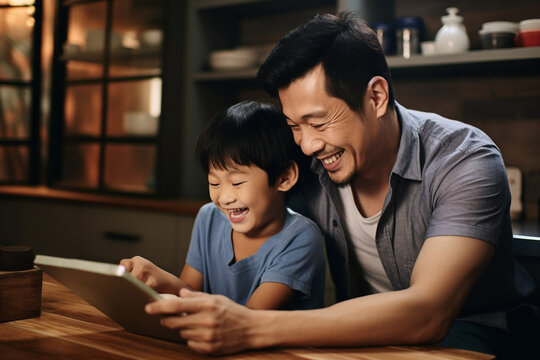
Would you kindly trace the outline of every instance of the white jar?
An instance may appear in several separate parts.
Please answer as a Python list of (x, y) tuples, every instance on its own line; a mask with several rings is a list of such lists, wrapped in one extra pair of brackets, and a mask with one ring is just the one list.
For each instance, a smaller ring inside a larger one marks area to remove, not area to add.
[(444, 54), (466, 52), (469, 48), (469, 39), (464, 25), (463, 24), (463, 17), (457, 15), (459, 8), (451, 7), (446, 9), (449, 15), (442, 16), (441, 19), (443, 25), (436, 34), (435, 41), (435, 47), (437, 54)]

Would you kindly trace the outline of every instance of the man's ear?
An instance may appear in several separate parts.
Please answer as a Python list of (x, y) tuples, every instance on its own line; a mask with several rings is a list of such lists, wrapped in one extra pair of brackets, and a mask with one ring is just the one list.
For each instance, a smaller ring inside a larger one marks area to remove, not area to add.
[(366, 94), (374, 107), (376, 111), (377, 119), (385, 115), (387, 110), (389, 98), (389, 86), (387, 82), (383, 77), (379, 76), (374, 76), (368, 84)]
[(290, 161), (290, 165), (288, 169), (283, 172), (277, 179), (277, 190), (285, 192), (289, 190), (297, 183), (299, 174), (299, 167), (295, 161)]

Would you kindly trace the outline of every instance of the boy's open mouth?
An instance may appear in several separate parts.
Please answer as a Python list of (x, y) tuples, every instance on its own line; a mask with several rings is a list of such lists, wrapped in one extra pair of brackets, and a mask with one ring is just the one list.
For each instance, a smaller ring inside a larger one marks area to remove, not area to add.
[(246, 217), (249, 210), (247, 207), (245, 207), (243, 208), (230, 209), (229, 212), (229, 217), (231, 221), (235, 222), (239, 222), (241, 221)]

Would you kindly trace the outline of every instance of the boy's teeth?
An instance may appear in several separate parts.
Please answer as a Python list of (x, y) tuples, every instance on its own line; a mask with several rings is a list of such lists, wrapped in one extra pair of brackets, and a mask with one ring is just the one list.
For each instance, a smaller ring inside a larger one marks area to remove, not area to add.
[(238, 209), (233, 209), (229, 210), (231, 217), (236, 217), (241, 216), (249, 209), (245, 208), (236, 208)]

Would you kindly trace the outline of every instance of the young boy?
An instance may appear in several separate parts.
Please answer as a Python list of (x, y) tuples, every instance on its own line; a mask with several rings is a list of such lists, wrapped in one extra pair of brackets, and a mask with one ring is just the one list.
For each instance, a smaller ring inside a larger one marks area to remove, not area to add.
[(196, 151), (201, 164), (208, 174), (209, 192), (212, 201), (201, 208), (197, 216), (185, 265), (179, 278), (159, 268), (147, 260), (140, 257), (122, 260), (121, 264), (134, 275), (159, 292), (177, 295), (182, 287), (226, 296), (238, 303), (254, 309), (306, 309), (323, 307), (325, 268), (323, 250), (323, 237), (315, 223), (285, 207), (286, 193), (297, 183), (299, 170), (296, 162), (298, 151), (282, 113), (269, 105), (252, 102), (242, 102), (231, 107), (223, 114), (216, 116), (199, 137)]

